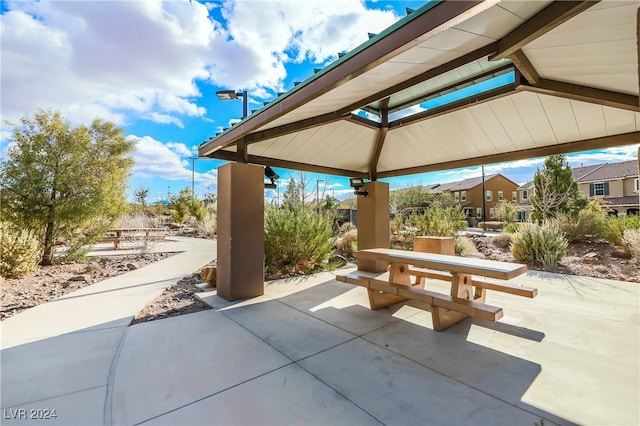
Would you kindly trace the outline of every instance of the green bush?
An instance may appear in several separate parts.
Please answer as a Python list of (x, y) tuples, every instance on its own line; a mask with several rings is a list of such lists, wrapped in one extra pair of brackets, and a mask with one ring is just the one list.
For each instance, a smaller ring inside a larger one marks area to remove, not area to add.
[(407, 220), (407, 225), (414, 230), (415, 235), (436, 236), (456, 236), (457, 232), (466, 229), (467, 226), (466, 217), (460, 205), (451, 205), (445, 200), (435, 199), (427, 208), (423, 214), (412, 214)]
[(355, 230), (357, 229), (355, 225), (351, 222), (345, 222), (340, 226), (339, 231), (340, 235), (343, 235), (353, 230)]
[(552, 221), (554, 226), (562, 233), (569, 242), (590, 241), (600, 238), (605, 227), (605, 216), (600, 212), (592, 211), (588, 209), (584, 209), (576, 215), (567, 213), (557, 213), (555, 217)]
[(630, 252), (635, 259), (637, 263), (640, 263), (640, 229), (628, 229), (624, 231), (623, 239), (623, 243), (628, 251)]
[(513, 234), (511, 248), (511, 252), (516, 260), (532, 266), (541, 267), (548, 271), (554, 271), (558, 263), (566, 254), (568, 243), (560, 231), (548, 222), (544, 222), (540, 225), (533, 223), (523, 223), (517, 233)]
[(197, 220), (203, 220), (207, 213), (203, 202), (194, 197), (189, 188), (185, 188), (176, 196), (170, 197), (169, 212), (173, 220), (177, 224), (183, 224), (188, 216), (193, 216)]
[(204, 218), (197, 219), (194, 226), (196, 231), (199, 236), (207, 238), (211, 238), (215, 236), (217, 232), (217, 204), (215, 203), (209, 205), (205, 210)]
[(623, 242), (625, 231), (630, 230), (635, 230), (640, 229), (640, 216), (636, 215), (628, 215), (620, 217), (612, 216), (607, 216), (604, 221), (604, 225), (602, 233), (602, 237), (614, 245), (623, 245)]
[(503, 232), (493, 237), (492, 242), (493, 240), (493, 244), (500, 248), (507, 249), (510, 247), (512, 240), (512, 233)]
[(7, 224), (3, 223), (0, 226), (0, 275), (9, 278), (17, 278), (37, 269), (41, 254), (39, 242), (35, 237), (32, 231), (12, 228)]
[(514, 233), (518, 231), (519, 229), (519, 223), (511, 222), (513, 223), (508, 223), (504, 228), (504, 232), (510, 233)]
[(454, 246), (455, 254), (459, 256), (463, 256), (469, 252), (471, 251), (471, 247), (467, 241), (460, 238), (455, 238), (454, 241)]
[(265, 213), (265, 265), (267, 273), (288, 276), (313, 273), (320, 270), (326, 265), (334, 246), (335, 239), (332, 231), (333, 215), (320, 212), (303, 211), (299, 209), (294, 209), (267, 207)]

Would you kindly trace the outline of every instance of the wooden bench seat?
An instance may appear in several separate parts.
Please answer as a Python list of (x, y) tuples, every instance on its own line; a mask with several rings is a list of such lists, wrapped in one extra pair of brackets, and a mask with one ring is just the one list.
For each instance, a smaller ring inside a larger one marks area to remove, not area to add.
[[(405, 300), (415, 300), (431, 306), (435, 330), (440, 331), (459, 321), (463, 317), (469, 316), (495, 322), (504, 316), (502, 308), (489, 305), (480, 302), (455, 298), (451, 296), (427, 290), (411, 285), (389, 283), (389, 273), (373, 273), (362, 271), (356, 271), (335, 278), (340, 281), (365, 287), (370, 291), (379, 291), (398, 298), (396, 303)], [(376, 305), (371, 308), (376, 309)]]
[(146, 243), (152, 241), (159, 241), (164, 240), (167, 234), (167, 230), (164, 228), (132, 228), (130, 229), (121, 229), (109, 231), (105, 237), (97, 241), (99, 243), (113, 242), (115, 249), (119, 249), (121, 243), (125, 242), (142, 241)]
[[(489, 278), (472, 275), (472, 285), (480, 288), (497, 291), (524, 297), (535, 298), (539, 291), (535, 288), (528, 287)], [(410, 273), (419, 277), (431, 278), (446, 281), (452, 281), (452, 274), (446, 271), (441, 271), (422, 268), (410, 267)]]

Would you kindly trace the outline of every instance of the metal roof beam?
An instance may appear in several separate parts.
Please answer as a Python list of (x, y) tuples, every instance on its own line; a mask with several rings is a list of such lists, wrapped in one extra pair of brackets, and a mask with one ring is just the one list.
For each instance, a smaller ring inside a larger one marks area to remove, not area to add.
[(393, 113), (406, 108), (419, 104), (428, 100), (432, 96), (445, 91), (453, 89), (457, 87), (474, 81), (508, 69), (513, 69), (513, 64), (508, 63), (500, 67), (477, 74), (451, 84), (421, 95), (421, 96), (412, 99), (397, 105), (389, 109), (389, 113)]
[(587, 9), (598, 3), (599, 0), (593, 1), (556, 1), (544, 9), (500, 40), (498, 52), (490, 57), (491, 60), (496, 60), (508, 57), (515, 52), (565, 22)]
[(528, 85), (523, 83), (517, 87), (517, 89), (542, 94), (550, 95), (575, 100), (616, 108), (640, 112), (639, 97), (627, 94), (584, 86), (552, 80), (544, 79), (539, 79), (537, 85)]
[(459, 110), (464, 109), (470, 106), (489, 101), (511, 94), (516, 90), (516, 84), (509, 84), (474, 96), (462, 99), (458, 101), (447, 104), (437, 108), (429, 109), (419, 113), (395, 120), (388, 125), (390, 129), (407, 125), (453, 112)]
[(537, 71), (523, 51), (520, 49), (509, 55), (509, 58), (520, 72), (531, 85), (537, 85), (540, 79), (540, 76)]
[[(407, 22), (388, 32), (383, 32), (364, 49), (355, 51), (342, 58), (338, 66), (330, 66), (303, 84), (296, 87), (257, 113), (248, 117), (227, 132), (212, 140), (206, 142), (199, 147), (199, 156), (207, 156), (217, 150), (234, 143), (255, 130), (336, 88), (418, 44), (429, 34), (434, 31), (441, 31), (444, 25), (453, 25), (454, 20), (462, 20), (490, 7), (492, 3), (479, 0), (466, 0), (464, 1), (444, 1), (429, 7), (429, 2), (423, 6), (428, 13), (415, 13), (407, 16)], [(354, 108), (342, 112), (351, 112)]]
[[(338, 113), (352, 111), (395, 94), (396, 93), (409, 88), (432, 78), (439, 76), (444, 73), (460, 67), (470, 62), (486, 57), (492, 53), (496, 52), (499, 44), (495, 42), (436, 67), (428, 70), (407, 80), (357, 101), (339, 110)], [(367, 109), (370, 113), (373, 110)], [(375, 113), (380, 112), (374, 109)]]
[[(342, 169), (316, 165), (296, 162), (292, 161), (251, 155), (248, 155), (247, 161), (248, 163), (289, 169), (324, 174), (344, 176), (368, 178), (370, 173), (365, 172)], [(230, 151), (219, 150), (210, 154), (208, 158), (230, 161), (236, 161), (238, 153)]]
[(370, 180), (375, 181), (377, 180), (377, 167), (384, 143), (389, 127), (388, 117), (389, 113), (388, 107), (389, 101), (388, 97), (382, 101), (381, 116), (381, 126), (379, 130), (373, 155), (371, 159), (370, 168)]
[(635, 144), (640, 142), (640, 132), (637, 131), (628, 133), (585, 140), (580, 140), (567, 143), (533, 148), (525, 150), (501, 153), (479, 157), (407, 168), (381, 172), (377, 173), (379, 178), (387, 178), (422, 173), (439, 171), (474, 166), (520, 160), (581, 151)]

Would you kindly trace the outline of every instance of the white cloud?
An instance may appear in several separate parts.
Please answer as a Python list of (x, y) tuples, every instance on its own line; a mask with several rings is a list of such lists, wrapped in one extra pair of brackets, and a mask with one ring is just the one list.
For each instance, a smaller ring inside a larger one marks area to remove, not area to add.
[[(164, 144), (148, 136), (142, 137), (132, 135), (128, 137), (136, 141), (136, 148), (133, 154), (135, 162), (132, 172), (134, 178), (158, 178), (173, 181), (192, 181), (192, 162), (188, 159), (195, 154), (184, 144), (171, 142)], [(217, 168), (204, 172), (195, 172), (193, 177), (198, 186), (196, 190), (197, 195), (209, 191), (214, 193), (217, 186)]]
[(3, 115), (13, 120), (39, 108), (56, 108), (73, 121), (88, 122), (98, 115), (121, 124), (127, 121), (126, 114), (145, 113), (152, 111), (158, 114), (141, 115), (156, 121), (179, 124), (178, 120), (168, 120), (166, 114), (171, 113), (201, 117), (206, 111), (193, 103), (193, 98), (200, 96), (195, 80), (208, 78), (207, 59), (210, 48), (217, 38), (222, 37), (214, 22), (209, 19), (206, 7), (198, 2), (162, 2), (142, 1), (88, 2), (81, 1), (59, 2), (18, 2), (5, 3), (10, 10), (2, 15), (0, 22), (3, 58), (2, 75), (2, 93)]
[[(336, 57), (337, 52), (350, 49), (367, 40), (367, 33), (380, 31), (399, 19), (393, 12), (367, 9), (361, 0), (317, 1), (230, 1), (204, 4), (194, 1), (157, 1), (126, 0), (122, 1), (7, 1), (0, 22), (3, 64), (1, 68), (3, 117), (13, 121), (40, 108), (58, 109), (73, 122), (88, 122), (96, 116), (124, 125), (141, 118), (182, 127), (183, 116), (204, 117), (206, 110), (195, 103), (201, 95), (196, 82), (211, 81), (223, 87), (251, 89), (251, 104), (261, 105), (261, 101), (282, 89), (286, 62), (308, 59), (321, 64)], [(218, 23), (214, 18), (221, 15), (227, 20)]]

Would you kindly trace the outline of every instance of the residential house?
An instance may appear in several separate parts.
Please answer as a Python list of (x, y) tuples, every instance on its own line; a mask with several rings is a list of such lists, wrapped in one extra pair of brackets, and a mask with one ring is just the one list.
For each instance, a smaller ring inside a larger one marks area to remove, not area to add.
[[(639, 214), (640, 195), (638, 165), (637, 159), (624, 162), (599, 164), (572, 168), (572, 175), (578, 184), (579, 190), (591, 199), (600, 198), (604, 200), (611, 213), (616, 215), (627, 214)], [(517, 188), (520, 196), (518, 202), (519, 210), (517, 216), (517, 221), (526, 221), (530, 219), (530, 214), (533, 209), (530, 199), (534, 192), (533, 180)]]
[(623, 162), (602, 164), (576, 178), (580, 190), (591, 199), (600, 199), (604, 200), (611, 214), (619, 215), (636, 214), (640, 214), (639, 197), (640, 191), (638, 160), (631, 160)]
[(431, 187), (431, 191), (441, 193), (447, 192), (452, 194), (454, 197), (462, 206), (467, 218), (479, 221), (485, 220), (483, 211), (486, 207), (486, 220), (497, 220), (497, 206), (504, 201), (517, 202), (517, 193), (518, 185), (514, 182), (501, 174), (492, 174), (484, 177), (484, 195), (483, 192), (483, 180), (482, 176), (439, 185)]

